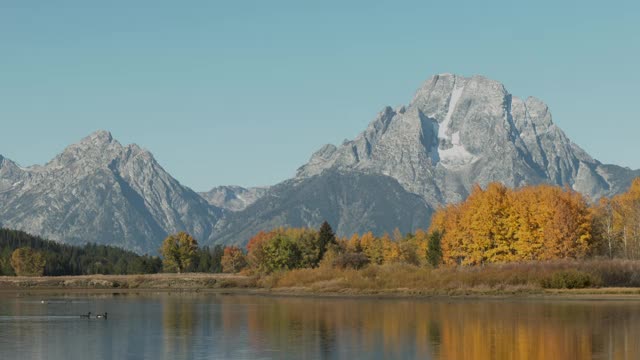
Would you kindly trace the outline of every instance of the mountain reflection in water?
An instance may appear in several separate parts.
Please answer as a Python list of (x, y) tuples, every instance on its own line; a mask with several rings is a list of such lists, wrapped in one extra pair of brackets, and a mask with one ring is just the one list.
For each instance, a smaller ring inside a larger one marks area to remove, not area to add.
[[(159, 294), (58, 297), (46, 304), (27, 296), (3, 296), (0, 300), (0, 358), (67, 359), (79, 358), (200, 359), (414, 359), (624, 359), (637, 357), (640, 353), (640, 302), (630, 301), (448, 300), (392, 300), (274, 297), (182, 293), (178, 294)], [(109, 320), (81, 319), (72, 315), (88, 312), (109, 312)]]

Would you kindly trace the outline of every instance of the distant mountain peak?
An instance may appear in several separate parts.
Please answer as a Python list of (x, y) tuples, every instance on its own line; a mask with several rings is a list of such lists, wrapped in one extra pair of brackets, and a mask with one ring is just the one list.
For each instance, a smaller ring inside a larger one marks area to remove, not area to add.
[(160, 243), (168, 233), (187, 231), (203, 242), (212, 236), (213, 229), (223, 210), (208, 204), (205, 200), (170, 176), (155, 160), (151, 153), (134, 144), (123, 146), (106, 131), (98, 131), (71, 145), (44, 166), (31, 167), (24, 172), (14, 166), (1, 166), (0, 172), (0, 222), (7, 226), (61, 241), (73, 243), (91, 242), (123, 246), (134, 251), (156, 253)]
[(543, 182), (570, 186), (594, 198), (609, 194), (620, 187), (609, 185), (602, 170), (598, 170), (599, 163), (578, 146), (571, 142), (561, 129), (554, 124), (549, 107), (541, 100), (532, 96), (524, 100), (510, 94), (501, 82), (479, 75), (468, 77), (447, 73), (432, 76), (425, 81), (402, 112), (386, 107), (380, 112), (363, 133), (337, 147), (325, 146), (313, 154), (308, 163), (298, 169), (297, 178), (302, 179), (317, 175), (328, 169), (364, 172), (394, 177), (407, 191), (420, 195), (434, 206), (461, 200), (467, 195), (474, 183), (484, 185), (492, 181), (500, 181), (511, 187)]
[(99, 149), (101, 150), (109, 148), (121, 148), (121, 144), (116, 140), (115, 140), (110, 132), (105, 130), (98, 130), (81, 139), (80, 141), (68, 147), (69, 148), (76, 147), (74, 148), (93, 149)]
[(83, 138), (78, 142), (68, 146), (44, 167), (51, 169), (75, 165), (90, 169), (97, 166), (102, 167), (106, 166), (115, 159), (122, 157), (125, 149), (117, 140), (115, 140), (110, 132), (103, 130), (99, 130)]
[[(0, 154), (0, 193), (12, 188), (18, 184), (22, 178), (24, 171), (15, 163), (9, 159), (4, 157)], [(2, 199), (0, 196), (0, 204), (2, 204)]]
[(96, 143), (109, 143), (113, 141), (113, 138), (112, 133), (106, 130), (97, 130), (86, 137), (80, 142), (83, 142), (88, 141)]

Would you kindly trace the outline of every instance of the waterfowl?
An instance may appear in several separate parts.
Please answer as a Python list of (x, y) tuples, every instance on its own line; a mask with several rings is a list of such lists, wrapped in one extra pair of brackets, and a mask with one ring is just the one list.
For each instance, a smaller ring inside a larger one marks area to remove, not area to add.
[(98, 314), (97, 313), (96, 318), (103, 319), (107, 319), (107, 312), (103, 313), (105, 314)]
[(85, 315), (80, 315), (81, 318), (85, 318), (89, 319), (91, 315), (91, 312), (87, 312), (89, 313)]

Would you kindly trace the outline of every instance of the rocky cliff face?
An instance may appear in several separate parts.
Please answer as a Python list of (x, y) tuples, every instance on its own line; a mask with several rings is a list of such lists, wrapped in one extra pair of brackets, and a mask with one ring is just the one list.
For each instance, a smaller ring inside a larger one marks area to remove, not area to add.
[(161, 168), (149, 152), (134, 145), (123, 146), (112, 138), (111, 133), (99, 131), (66, 149), (46, 165), (27, 168), (21, 168), (4, 158), (0, 164), (0, 223), (4, 226), (22, 230), (52, 239), (73, 243), (93, 242), (120, 246), (140, 252), (156, 253), (161, 242), (168, 233), (184, 230), (189, 231), (202, 241), (210, 240), (215, 223), (223, 215), (221, 210), (208, 204), (196, 193), (181, 185)]

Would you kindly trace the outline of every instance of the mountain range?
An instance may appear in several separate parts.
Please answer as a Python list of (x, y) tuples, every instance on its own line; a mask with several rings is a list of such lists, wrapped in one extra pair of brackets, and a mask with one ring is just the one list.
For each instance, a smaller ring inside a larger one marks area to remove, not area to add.
[(210, 205), (198, 194), (180, 184), (157, 163), (152, 154), (136, 145), (121, 146), (107, 131), (99, 131), (70, 146), (44, 166), (20, 167), (11, 161), (0, 157), (0, 226), (22, 230), (54, 240), (75, 244), (90, 242), (115, 245), (139, 252), (156, 252), (160, 243), (167, 234), (186, 229), (200, 240), (207, 241), (212, 239), (213, 229), (224, 210)]
[(99, 131), (70, 146), (46, 165), (23, 168), (0, 155), (0, 225), (22, 230), (56, 240), (76, 244), (88, 242), (116, 245), (139, 252), (155, 253), (166, 234), (184, 230), (192, 233), (202, 244), (242, 244), (258, 231), (281, 226), (316, 226), (327, 219), (341, 236), (370, 230), (378, 234), (398, 228), (405, 233), (427, 227), (432, 213), (437, 207), (466, 199), (475, 183), (483, 186), (495, 180), (510, 187), (546, 183), (570, 187), (593, 200), (625, 191), (634, 177), (640, 176), (640, 171), (599, 162), (570, 140), (552, 120), (550, 109), (540, 100), (532, 97), (522, 99), (511, 95), (501, 83), (481, 76), (466, 77), (450, 74), (432, 76), (419, 88), (411, 102), (404, 106), (384, 108), (360, 135), (337, 146), (330, 144), (321, 147), (297, 172), (295, 177), (270, 187), (252, 188), (221, 186), (204, 193), (197, 193), (179, 183), (158, 164), (151, 153), (135, 145), (122, 146), (107, 131)]

